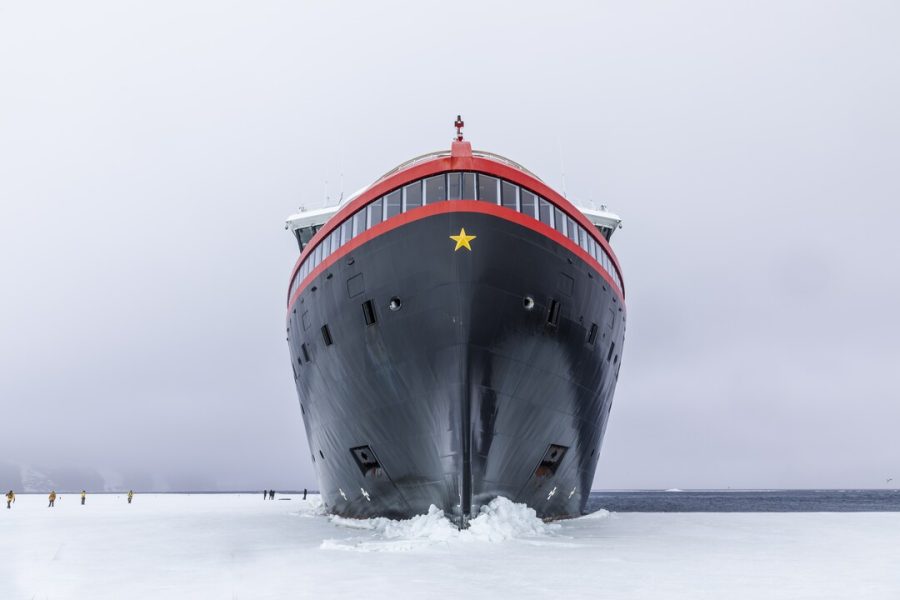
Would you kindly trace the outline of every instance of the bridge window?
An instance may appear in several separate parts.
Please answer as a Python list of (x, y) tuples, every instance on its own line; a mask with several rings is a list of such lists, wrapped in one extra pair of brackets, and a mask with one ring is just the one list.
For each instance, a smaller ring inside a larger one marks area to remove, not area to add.
[(397, 190), (385, 196), (385, 220), (400, 214), (402, 211), (402, 195), (401, 190)]
[(565, 218), (564, 214), (559, 208), (554, 206), (554, 225), (557, 230), (564, 236), (566, 235), (565, 230)]
[(478, 200), (484, 201), (496, 204), (498, 203), (498, 193), (499, 181), (497, 178), (482, 174), (479, 173), (477, 177)]
[(382, 199), (379, 198), (367, 206), (368, 213), (367, 217), (368, 221), (368, 229), (382, 222), (383, 218), (382, 207)]
[(362, 208), (356, 213), (353, 218), (354, 224), (353, 228), (354, 230), (354, 237), (359, 235), (366, 230), (366, 220), (367, 216), (366, 212), (366, 208)]
[(340, 241), (340, 245), (344, 245), (351, 240), (353, 236), (352, 227), (352, 219), (348, 219), (342, 224), (341, 228)]
[(329, 236), (331, 243), (331, 250), (330, 254), (335, 253), (340, 246), (340, 242), (339, 231), (335, 228)]
[(557, 221), (557, 228), (561, 232), (563, 236), (568, 237), (568, 229), (570, 226), (570, 220), (567, 214), (563, 214), (562, 219)]
[(552, 228), (554, 226), (553, 221), (553, 213), (551, 204), (546, 200), (540, 197), (539, 202), (539, 220)]
[(404, 187), (404, 211), (422, 206), (422, 184), (421, 180), (408, 185)]
[(462, 199), (467, 200), (473, 200), (476, 198), (475, 189), (475, 173), (466, 172), (462, 174), (463, 181), (462, 186)]
[(316, 230), (313, 226), (308, 227), (303, 227), (298, 230), (297, 234), (301, 244), (301, 249), (304, 248), (314, 235)]
[(448, 199), (453, 200), (457, 200), (461, 199), (461, 173), (455, 172), (447, 174), (448, 182)]
[(444, 174), (435, 176), (425, 179), (425, 203), (429, 204), (447, 199), (447, 194), (445, 178)]
[(518, 186), (502, 180), (501, 187), (501, 205), (516, 211), (518, 211)]
[(537, 218), (537, 197), (532, 193), (524, 189), (520, 189), (520, 212), (534, 218)]

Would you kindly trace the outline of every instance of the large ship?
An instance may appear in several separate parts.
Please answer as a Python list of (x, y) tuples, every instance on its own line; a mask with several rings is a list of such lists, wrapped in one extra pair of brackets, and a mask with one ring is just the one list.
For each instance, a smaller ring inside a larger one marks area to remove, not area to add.
[(463, 139), (461, 118), (450, 150), (425, 154), (401, 164), (337, 206), (297, 213), (286, 221), (302, 250), (290, 279), (286, 328), (294, 378), (321, 495), (327, 509), (342, 516), (406, 518), (437, 506), (462, 527), (498, 495), (529, 505), (544, 519), (581, 515), (588, 499), (620, 369), (626, 318), (621, 270), (608, 241), (621, 220), (605, 209), (578, 208), (520, 164), (495, 154), (475, 150)]

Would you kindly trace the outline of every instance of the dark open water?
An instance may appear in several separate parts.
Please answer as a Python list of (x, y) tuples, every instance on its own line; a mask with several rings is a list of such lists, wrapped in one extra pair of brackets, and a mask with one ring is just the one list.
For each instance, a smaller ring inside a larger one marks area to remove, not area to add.
[(592, 492), (587, 505), (588, 513), (603, 508), (617, 512), (868, 512), (900, 511), (900, 490), (778, 490), (774, 491), (683, 491), (679, 492), (651, 491)]

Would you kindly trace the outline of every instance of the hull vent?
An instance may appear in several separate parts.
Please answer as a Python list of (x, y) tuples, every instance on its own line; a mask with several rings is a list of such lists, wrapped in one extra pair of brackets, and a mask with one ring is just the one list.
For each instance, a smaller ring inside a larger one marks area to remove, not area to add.
[(537, 477), (547, 477), (555, 474), (569, 447), (555, 444), (550, 444), (542, 460), (535, 473)]
[(555, 300), (551, 300), (549, 309), (547, 322), (549, 326), (556, 327), (559, 321), (560, 306), (559, 301)]
[(381, 465), (368, 445), (351, 448), (350, 451), (360, 470), (364, 476), (377, 476), (381, 470)]
[(362, 304), (362, 308), (366, 325), (368, 326), (373, 325), (377, 322), (373, 301), (371, 300), (367, 300)]

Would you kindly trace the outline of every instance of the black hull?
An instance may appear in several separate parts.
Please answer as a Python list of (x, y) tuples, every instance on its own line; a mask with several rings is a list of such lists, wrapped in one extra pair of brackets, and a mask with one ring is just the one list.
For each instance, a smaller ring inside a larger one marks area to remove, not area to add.
[[(520, 224), (486, 213), (452, 212), (415, 220), (375, 237), (347, 254), (309, 284), (289, 310), (288, 338), (306, 430), (324, 504), (336, 514), (355, 517), (385, 516), (403, 518), (422, 513), (434, 504), (462, 522), (478, 513), (479, 507), (500, 495), (528, 504), (544, 519), (580, 515), (587, 502), (614, 393), (624, 333), (625, 311), (617, 294), (592, 266), (552, 239)], [(476, 237), (468, 249), (455, 250), (450, 237), (464, 229)], [(371, 299), (376, 323), (367, 326), (362, 303)], [(552, 301), (558, 302), (558, 323), (550, 323)], [(399, 311), (388, 308), (394, 296), (402, 301)], [(531, 311), (523, 306), (526, 295), (535, 301)], [(597, 325), (593, 343), (589, 343), (591, 324)], [(324, 325), (333, 343), (326, 345)]]

